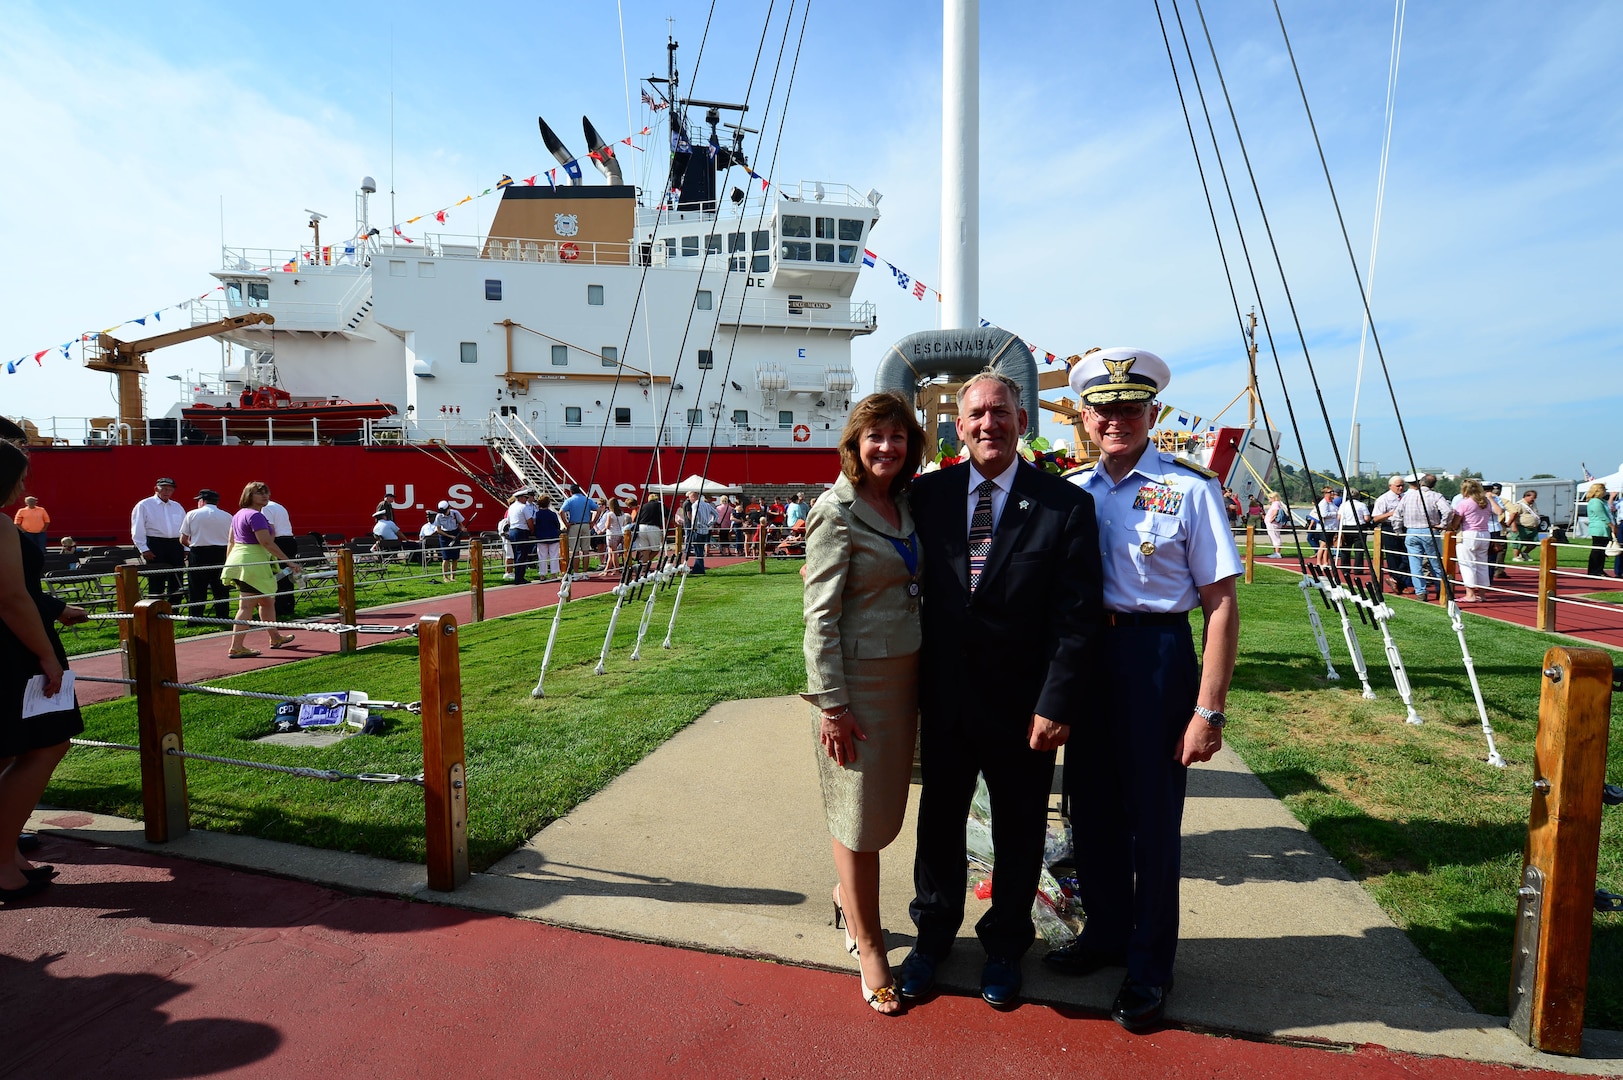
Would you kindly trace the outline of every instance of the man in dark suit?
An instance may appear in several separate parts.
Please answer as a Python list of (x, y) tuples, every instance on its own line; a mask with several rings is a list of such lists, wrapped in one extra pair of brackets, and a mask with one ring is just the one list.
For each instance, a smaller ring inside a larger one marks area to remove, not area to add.
[(920, 675), (922, 781), (912, 917), (918, 929), (915, 948), (901, 967), (899, 989), (905, 999), (926, 997), (964, 918), (966, 882), (965, 822), (979, 773), (985, 776), (991, 800), (995, 871), (992, 906), (975, 928), (988, 957), (982, 973), (981, 996), (996, 1008), (1016, 1005), (1021, 985), (1020, 960), (1036, 936), (1030, 912), (1039, 878), (1055, 756), (1082, 704), (1085, 655), (1102, 607), (1100, 549), (1092, 499), (1070, 483), (1021, 463), (1017, 444), (1028, 423), (1017, 383), (1000, 374), (983, 371), (960, 389), (957, 429), (970, 461), (918, 478), (910, 496), (924, 552), (923, 642)]

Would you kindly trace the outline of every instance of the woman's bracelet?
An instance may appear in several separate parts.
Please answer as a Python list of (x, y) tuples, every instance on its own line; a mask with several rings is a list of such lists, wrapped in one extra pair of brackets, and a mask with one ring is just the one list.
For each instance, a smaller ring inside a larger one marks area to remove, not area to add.
[(821, 715), (823, 720), (832, 722), (837, 720), (842, 716), (850, 712), (849, 705), (843, 705), (832, 711), (826, 710), (822, 710)]

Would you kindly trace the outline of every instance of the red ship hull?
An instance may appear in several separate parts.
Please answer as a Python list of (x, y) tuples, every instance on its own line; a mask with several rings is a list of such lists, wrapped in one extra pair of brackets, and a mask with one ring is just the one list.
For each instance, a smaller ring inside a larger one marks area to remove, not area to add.
[[(153, 446), (33, 447), (27, 488), (51, 514), (50, 539), (72, 534), (81, 543), (129, 543), (130, 513), (136, 501), (151, 494), (157, 477), (173, 477), (178, 500), (189, 509), (199, 488), (220, 491), (222, 507), (234, 511), (243, 486), (263, 480), (289, 512), (296, 531), (360, 535), (370, 532), (373, 511), (386, 490), (401, 504), (397, 520), (419, 525), (422, 512), (444, 498), (460, 509), (474, 529), (494, 530), (503, 507), (434, 447), (262, 446)], [(713, 450), (707, 463), (705, 447), (660, 447), (657, 464), (651, 447), (571, 447), (549, 448), (573, 477), (595, 495), (640, 495), (648, 481), (672, 483), (694, 473), (731, 485), (794, 484), (816, 491), (837, 479), (840, 466), (836, 449), (730, 448)], [(489, 469), (491, 457), (483, 444), (450, 448), (474, 468)]]

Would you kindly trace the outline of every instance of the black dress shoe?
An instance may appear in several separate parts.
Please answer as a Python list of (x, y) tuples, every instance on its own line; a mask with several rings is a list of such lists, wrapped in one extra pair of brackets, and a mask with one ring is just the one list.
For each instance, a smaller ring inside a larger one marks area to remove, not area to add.
[(1061, 948), (1050, 951), (1042, 957), (1043, 964), (1051, 969), (1067, 975), (1080, 976), (1088, 975), (1107, 967), (1124, 967), (1126, 963), (1125, 952), (1106, 952), (1092, 948), (1078, 940)]
[(1164, 1015), (1167, 996), (1172, 986), (1154, 987), (1141, 984), (1128, 977), (1124, 981), (1111, 1009), (1111, 1017), (1130, 1032), (1139, 1033), (1151, 1030), (1160, 1023)]
[(48, 881), (58, 876), (58, 872), (55, 867), (49, 864), (40, 864), (22, 871), (25, 878), (30, 881)]
[(897, 972), (896, 986), (902, 998), (909, 1001), (917, 1001), (929, 996), (933, 990), (936, 979), (938, 960), (915, 947), (904, 960)]
[(989, 957), (983, 968), (980, 987), (982, 999), (995, 1008), (1008, 1009), (1017, 1006), (1023, 982), (1018, 960)]

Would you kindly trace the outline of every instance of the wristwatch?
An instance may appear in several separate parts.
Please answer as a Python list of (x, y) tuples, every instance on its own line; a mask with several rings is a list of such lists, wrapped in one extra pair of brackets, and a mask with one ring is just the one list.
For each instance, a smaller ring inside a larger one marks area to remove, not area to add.
[(1204, 719), (1214, 728), (1222, 729), (1227, 722), (1226, 714), (1222, 711), (1210, 709), (1196, 705), (1193, 711)]

